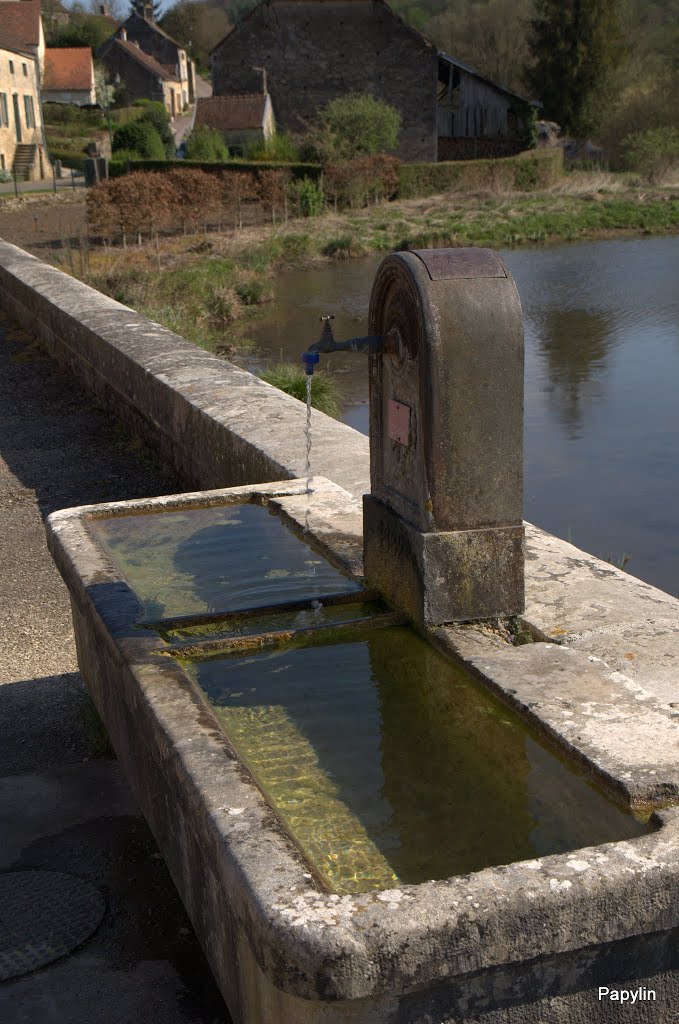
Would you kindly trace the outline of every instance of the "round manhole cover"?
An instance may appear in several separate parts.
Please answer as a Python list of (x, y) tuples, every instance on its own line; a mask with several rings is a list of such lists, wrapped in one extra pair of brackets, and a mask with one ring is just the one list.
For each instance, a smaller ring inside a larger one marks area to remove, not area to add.
[(102, 920), (105, 910), (105, 902), (97, 888), (82, 880), (67, 874), (35, 870), (0, 873), (0, 981), (5, 981), (38, 969), (68, 954), (92, 935)]

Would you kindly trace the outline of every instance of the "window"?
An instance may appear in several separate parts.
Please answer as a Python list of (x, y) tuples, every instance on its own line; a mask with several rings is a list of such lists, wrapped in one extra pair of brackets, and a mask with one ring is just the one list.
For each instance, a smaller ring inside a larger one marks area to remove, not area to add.
[(23, 74), (26, 78), (28, 75), (28, 71), (27, 66), (24, 62), (22, 65)]
[(24, 96), (24, 102), (26, 126), (28, 128), (35, 128), (35, 121), (33, 99), (31, 96)]
[(14, 62), (11, 60), (9, 60), (9, 70), (10, 74), (14, 74)]
[(6, 170), (6, 167), (5, 158), (4, 154), (0, 154), (0, 170)]
[(8, 106), (7, 94), (3, 93), (0, 93), (0, 127), (4, 126), (9, 127)]

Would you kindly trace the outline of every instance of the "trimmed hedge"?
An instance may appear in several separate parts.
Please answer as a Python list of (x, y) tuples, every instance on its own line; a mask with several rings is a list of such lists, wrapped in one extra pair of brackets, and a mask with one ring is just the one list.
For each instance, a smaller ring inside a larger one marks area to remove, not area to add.
[(176, 161), (155, 161), (151, 160), (131, 161), (130, 171), (168, 171), (173, 169), (190, 168), (212, 173), (224, 171), (236, 173), (248, 172), (252, 173), (268, 170), (281, 170), (288, 171), (294, 179), (310, 178), (317, 181), (321, 176), (322, 170), (321, 164), (307, 163), (296, 163), (231, 160), (227, 162), (217, 162), (197, 161), (185, 159)]
[(398, 169), (399, 179), (398, 198), (411, 198), (436, 194), (453, 189), (470, 190), (481, 188), (497, 188), (506, 190), (531, 191), (551, 187), (563, 174), (563, 151), (560, 146), (548, 149), (526, 151), (516, 156), (503, 158), (419, 164), (401, 164)]

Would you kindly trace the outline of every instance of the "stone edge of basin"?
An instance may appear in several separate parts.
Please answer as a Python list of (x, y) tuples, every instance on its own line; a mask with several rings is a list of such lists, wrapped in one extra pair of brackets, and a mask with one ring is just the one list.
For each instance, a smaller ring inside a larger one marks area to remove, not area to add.
[[(357, 504), (338, 486), (319, 479), (309, 499), (301, 480), (55, 512), (48, 520), (48, 545), (70, 589), (81, 666), (130, 782), (149, 821), (224, 992), (243, 991), (248, 981), (233, 976), (247, 961), (250, 971), (263, 971), (278, 991), (307, 1000), (355, 1000), (445, 983), (456, 975), (676, 927), (679, 922), (672, 889), (679, 880), (679, 809), (657, 812), (657, 831), (643, 837), (489, 869), (447, 880), (342, 898), (321, 891), (251, 778), (241, 769), (222, 731), (177, 662), (157, 656), (164, 642), (133, 628), (139, 605), (85, 526), (88, 515), (262, 498), (276, 504), (295, 521), (308, 502), (311, 525), (322, 524), (315, 543), (331, 548), (322, 526), (331, 521), (333, 506), (347, 516)], [(611, 687), (603, 667), (580, 653), (540, 643), (517, 649), (487, 641), (477, 630), (455, 630), (457, 653), (466, 646), (465, 660), (502, 692), (516, 689), (517, 678), (527, 680), (518, 698), (528, 707), (530, 687), (536, 687), (548, 666), (545, 701), (562, 678), (564, 663), (589, 693), (594, 685)], [(628, 783), (622, 758), (609, 768), (623, 790)], [(346, 522), (347, 545), (356, 525)], [(334, 560), (350, 565), (346, 552)], [(452, 643), (446, 630), (438, 642)], [(591, 674), (582, 676), (583, 658)]]

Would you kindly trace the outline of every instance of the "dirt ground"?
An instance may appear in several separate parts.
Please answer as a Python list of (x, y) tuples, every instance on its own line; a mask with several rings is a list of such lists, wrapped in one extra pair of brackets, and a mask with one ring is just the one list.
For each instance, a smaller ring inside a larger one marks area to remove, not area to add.
[(44, 260), (50, 250), (63, 248), (65, 238), (77, 242), (80, 233), (86, 233), (85, 196), (83, 190), (74, 193), (59, 193), (52, 195), (27, 196), (19, 199), (8, 199), (0, 201), (0, 237), (27, 250)]

